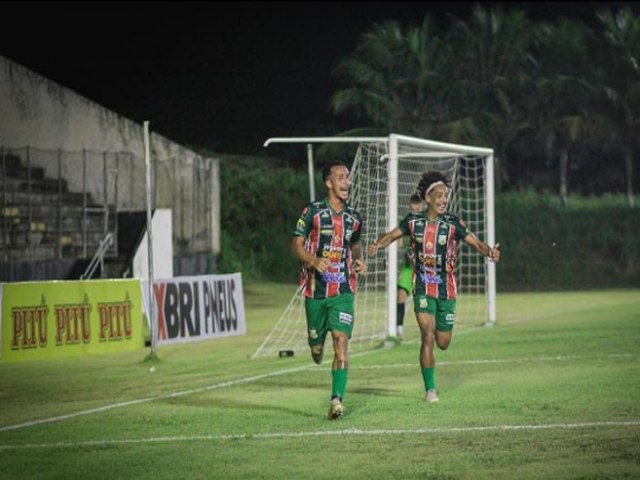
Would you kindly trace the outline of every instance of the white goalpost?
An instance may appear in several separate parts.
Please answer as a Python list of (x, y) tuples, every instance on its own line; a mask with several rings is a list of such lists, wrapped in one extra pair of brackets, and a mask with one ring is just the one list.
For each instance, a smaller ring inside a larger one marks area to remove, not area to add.
[[(493, 157), (492, 149), (438, 142), (390, 133), (389, 137), (300, 137), (267, 139), (265, 146), (276, 143), (298, 143), (307, 145), (310, 181), (313, 185), (313, 145), (325, 143), (357, 143), (357, 150), (351, 169), (351, 187), (349, 203), (362, 214), (364, 227), (362, 241), (364, 250), (383, 233), (396, 227), (409, 210), (409, 198), (415, 192), (421, 174), (428, 170), (440, 170), (452, 181), (448, 210), (462, 218), (473, 232), (489, 245), (495, 245)], [(350, 351), (376, 347), (389, 337), (395, 337), (398, 267), (402, 256), (395, 241), (385, 251), (374, 258), (365, 258), (369, 270), (358, 278), (354, 330), (350, 344)], [(458, 294), (456, 326), (492, 325), (496, 318), (496, 295), (495, 264), (487, 260), (465, 244), (461, 244), (457, 266)], [(284, 351), (308, 353), (304, 297), (296, 291), (283, 313), (252, 358), (277, 355)], [(324, 347), (328, 353), (333, 350), (329, 339)], [(407, 314), (406, 322), (412, 315)]]

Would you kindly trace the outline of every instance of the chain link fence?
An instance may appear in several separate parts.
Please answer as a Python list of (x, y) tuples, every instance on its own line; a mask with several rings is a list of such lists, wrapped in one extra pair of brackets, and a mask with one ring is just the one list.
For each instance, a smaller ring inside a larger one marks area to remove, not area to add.
[[(129, 227), (117, 218), (131, 218), (137, 212), (146, 212), (147, 204), (144, 158), (129, 152), (98, 151), (86, 149), (81, 151), (45, 150), (31, 147), (15, 148), (0, 147), (2, 192), (0, 201), (2, 238), (0, 244), (2, 260), (57, 260), (65, 258), (90, 258), (102, 240), (110, 233), (118, 240), (120, 229)], [(159, 158), (151, 152), (151, 209), (170, 209), (172, 213), (174, 255), (219, 253), (219, 196), (219, 160), (197, 156), (186, 158)], [(118, 252), (117, 240), (112, 247), (114, 255)]]

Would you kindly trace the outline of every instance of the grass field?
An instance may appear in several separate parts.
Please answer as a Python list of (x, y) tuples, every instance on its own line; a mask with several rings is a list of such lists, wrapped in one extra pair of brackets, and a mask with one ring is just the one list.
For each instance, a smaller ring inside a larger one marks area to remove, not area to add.
[(250, 359), (291, 297), (294, 286), (277, 284), (244, 285), (248, 335), (160, 348), (154, 373), (145, 359), (148, 349), (111, 356), (0, 365), (0, 479), (60, 478), (239, 479), (372, 478), (525, 479), (538, 478), (640, 478), (640, 289), (564, 293), (498, 294), (498, 324), (492, 328), (465, 326), (456, 329), (448, 351), (438, 353), (437, 379), (441, 402), (426, 404), (418, 364), (418, 331), (411, 314), (407, 314), (406, 340), (396, 347), (365, 352), (352, 356), (345, 404), (347, 415), (332, 423), (326, 419), (330, 389), (330, 361), (316, 367), (308, 357)]

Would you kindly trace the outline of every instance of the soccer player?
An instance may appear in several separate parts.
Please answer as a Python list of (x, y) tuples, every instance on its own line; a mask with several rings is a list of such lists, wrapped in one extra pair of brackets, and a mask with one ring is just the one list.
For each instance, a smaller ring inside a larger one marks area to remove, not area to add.
[[(413, 254), (407, 235), (399, 240), (403, 245), (405, 250), (397, 284), (397, 302), (396, 331), (398, 340), (402, 340), (404, 336), (403, 326), (404, 322), (406, 300), (413, 290), (412, 278), (413, 274)], [(422, 210), (422, 202), (418, 193), (413, 193), (410, 198), (410, 213), (417, 214)]]
[(403, 235), (409, 235), (414, 258), (413, 285), (414, 308), (421, 335), (420, 364), (426, 393), (425, 397), (428, 402), (435, 402), (439, 400), (436, 388), (434, 342), (442, 350), (446, 350), (450, 345), (455, 318), (457, 287), (455, 272), (459, 241), (463, 240), (481, 254), (495, 262), (500, 260), (499, 244), (490, 247), (479, 239), (465, 224), (463, 220), (446, 211), (450, 184), (448, 179), (441, 172), (432, 171), (423, 173), (417, 187), (417, 191), (426, 204), (426, 210), (418, 215), (409, 214), (401, 221), (399, 226), (383, 235), (375, 242), (368, 247), (368, 254), (373, 256)]
[(327, 189), (327, 195), (323, 200), (311, 202), (302, 212), (293, 231), (292, 253), (302, 261), (299, 290), (305, 297), (305, 308), (308, 333), (308, 342), (313, 360), (319, 365), (322, 361), (326, 336), (331, 331), (334, 353), (332, 368), (332, 392), (328, 418), (334, 420), (344, 414), (344, 401), (348, 376), (348, 343), (353, 331), (354, 319), (354, 302), (356, 290), (356, 274), (367, 272), (367, 267), (363, 260), (363, 250), (360, 240), (363, 224), (361, 215), (347, 204), (350, 186), (349, 170), (343, 162), (334, 162), (323, 168), (323, 180)]

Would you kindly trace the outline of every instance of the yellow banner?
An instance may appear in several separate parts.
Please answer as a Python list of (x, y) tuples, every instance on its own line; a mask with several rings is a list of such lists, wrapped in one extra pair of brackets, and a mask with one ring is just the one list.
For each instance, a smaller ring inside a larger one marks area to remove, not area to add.
[(136, 279), (30, 282), (7, 284), (2, 285), (1, 350), (1, 361), (5, 362), (78, 356), (93, 354), (111, 353), (143, 347), (141, 292), (140, 281)]

